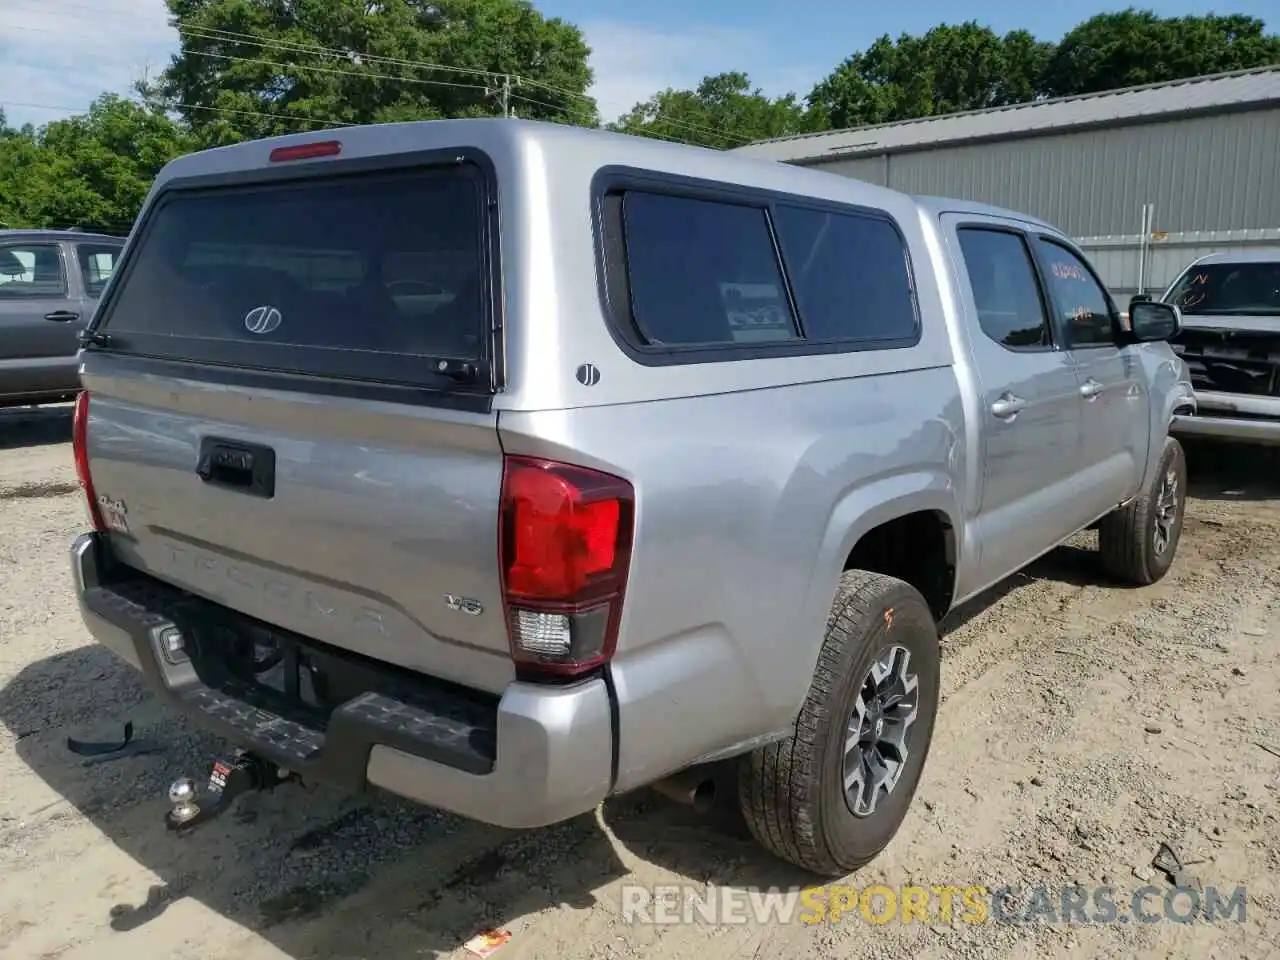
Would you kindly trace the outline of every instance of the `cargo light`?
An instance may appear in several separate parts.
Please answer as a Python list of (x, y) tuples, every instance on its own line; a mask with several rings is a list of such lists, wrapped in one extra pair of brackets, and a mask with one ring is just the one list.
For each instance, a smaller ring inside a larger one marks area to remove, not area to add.
[(86, 497), (89, 516), (94, 531), (105, 533), (107, 529), (95, 493), (90, 469), (87, 448), (87, 433), (90, 395), (88, 391), (82, 389), (78, 394), (74, 405), (72, 438), (74, 462), (79, 483)]
[(341, 142), (336, 140), (330, 140), (273, 148), (269, 154), (269, 162), (290, 161), (340, 155), (341, 149)]
[(500, 517), (499, 548), (505, 610), (511, 651), (519, 675), (526, 678), (575, 677), (607, 663), (615, 651), (632, 546), (635, 495), (632, 485), (622, 478), (583, 467), (535, 458), (508, 456), (504, 458)]

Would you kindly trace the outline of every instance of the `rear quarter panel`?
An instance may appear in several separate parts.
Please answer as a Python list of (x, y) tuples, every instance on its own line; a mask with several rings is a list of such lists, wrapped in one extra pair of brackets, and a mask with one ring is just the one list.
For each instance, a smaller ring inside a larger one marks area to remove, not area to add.
[[(503, 220), (504, 274), (508, 295), (508, 388), (495, 400), (504, 452), (560, 458), (619, 474), (637, 487), (637, 530), (618, 647), (610, 672), (620, 703), (618, 790), (640, 785), (697, 760), (716, 756), (789, 729), (807, 694), (843, 564), (859, 535), (878, 523), (915, 510), (937, 510), (951, 518), (962, 554), (965, 549), (966, 422), (943, 301), (950, 283), (936, 259), (926, 220), (910, 198), (835, 176), (751, 161), (728, 163), (722, 154), (708, 154), (706, 172), (693, 157), (634, 145), (630, 154), (578, 156), (529, 144), (508, 185)], [(589, 185), (598, 167), (612, 162), (690, 177), (735, 177), (738, 183), (876, 207), (893, 215), (908, 244), (922, 327), (915, 347), (818, 355), (648, 366), (626, 355), (604, 320)], [(599, 379), (580, 383), (574, 372), (583, 363), (595, 365)]]
[(913, 510), (942, 510), (960, 528), (954, 479), (962, 452), (958, 391), (949, 367), (855, 378), (761, 390), (557, 412), (502, 414), (499, 425), (505, 451), (575, 460), (625, 476), (637, 487), (637, 530), (613, 678), (621, 705), (618, 789), (639, 785), (700, 757), (782, 730), (792, 722), (807, 693), (843, 562), (859, 536), (875, 524)]

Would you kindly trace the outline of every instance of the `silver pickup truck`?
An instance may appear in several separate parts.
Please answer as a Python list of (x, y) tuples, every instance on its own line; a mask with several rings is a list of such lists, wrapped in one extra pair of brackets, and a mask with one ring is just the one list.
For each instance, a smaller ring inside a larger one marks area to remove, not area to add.
[(207, 792), (189, 777), (174, 781), (166, 823), (187, 831), (217, 815), (237, 792), (308, 778), (356, 789), (375, 787), (496, 825), (535, 828), (588, 812), (608, 796), (650, 785), (697, 805), (712, 798), (715, 769), (736, 768), (739, 803), (755, 836), (776, 855), (823, 874), (843, 874), (872, 858), (898, 830), (918, 784), (937, 717), (940, 617), (1087, 527), (1098, 525), (1102, 573), (1134, 585), (1158, 581), (1174, 559), (1183, 518), (1185, 466), (1168, 424), (1193, 396), (1167, 343), (1180, 322), (1172, 305), (1136, 303), (1126, 327), (1088, 262), (1058, 229), (1015, 213), (941, 198), (924, 200), (837, 176), (701, 149), (525, 121), (469, 120), (384, 125), (247, 143), (176, 159), (161, 172), (85, 342), (73, 447), (93, 526), (71, 548), (81, 613), (93, 636), (138, 668), (162, 698), (238, 748), (214, 765)]
[(89, 322), (125, 241), (121, 238), (74, 231), (29, 230), (0, 230), (0, 407), (71, 400), (79, 390), (78, 363), (79, 336)]
[(1178, 415), (1172, 428), (1175, 435), (1221, 440), (1280, 445), (1280, 248), (1217, 253), (1193, 261), (1160, 298), (1178, 307), (1186, 323), (1171, 345), (1188, 366), (1197, 401), (1195, 411)]

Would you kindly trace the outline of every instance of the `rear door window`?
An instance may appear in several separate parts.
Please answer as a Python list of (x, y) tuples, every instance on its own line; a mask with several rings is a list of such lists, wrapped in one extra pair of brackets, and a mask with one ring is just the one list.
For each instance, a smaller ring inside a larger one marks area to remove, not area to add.
[(99, 298), (113, 273), (121, 250), (121, 245), (91, 244), (76, 244), (77, 258), (80, 266), (86, 294), (91, 298)]
[(482, 218), (482, 181), (469, 167), (423, 171), (175, 193), (162, 200), (148, 220), (100, 328), (123, 349), (154, 356), (233, 364), (315, 376), (340, 376), (378, 381), (420, 383), (432, 379), (433, 359), (477, 360), (484, 356), (487, 307)]

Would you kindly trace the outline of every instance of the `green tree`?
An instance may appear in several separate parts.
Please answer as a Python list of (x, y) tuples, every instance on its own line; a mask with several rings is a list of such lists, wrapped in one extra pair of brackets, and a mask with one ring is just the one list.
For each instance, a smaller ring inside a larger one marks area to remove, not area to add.
[(812, 129), (809, 113), (793, 93), (773, 99), (752, 86), (746, 73), (733, 72), (705, 77), (695, 90), (666, 89), (637, 105), (608, 128), (619, 132), (681, 141), (714, 148), (730, 148), (755, 140), (804, 132)]
[(156, 174), (168, 161), (194, 148), (191, 137), (161, 111), (106, 93), (93, 103), (88, 113), (51, 123), (37, 131), (4, 129), (0, 136), (0, 220), (12, 227), (78, 227), (112, 233), (126, 233), (137, 214)]
[(853, 54), (813, 88), (808, 98), (811, 107), (825, 125), (838, 128), (896, 121), (1023, 102), (1035, 98), (1043, 71), (1053, 52), (1053, 45), (1038, 41), (1026, 31), (1014, 31), (1002, 37), (974, 20), (955, 25), (942, 24), (921, 36), (901, 35), (895, 40), (884, 34), (865, 51)]
[(1263, 20), (1243, 15), (1214, 15), (1161, 18), (1151, 11), (1129, 8), (1123, 11), (1099, 14), (1078, 25), (1062, 39), (1046, 69), (1040, 88), (1047, 94), (1057, 96), (1088, 93), (1153, 82), (1161, 82), (1280, 63), (1280, 36), (1266, 34)]
[(0, 110), (0, 229), (27, 226), (24, 215), (23, 196), (26, 171), (37, 149), (33, 136), (24, 135), (22, 131), (10, 127), (2, 110)]
[(526, 0), (191, 0), (166, 0), (181, 41), (179, 51), (152, 92), (170, 104), (205, 143), (226, 143), (341, 123), (367, 123), (499, 114), (502, 110), (504, 77), (513, 78), (507, 102), (517, 116), (586, 124), (597, 122), (596, 106), (585, 92), (592, 82), (587, 45), (576, 26), (540, 15)]

